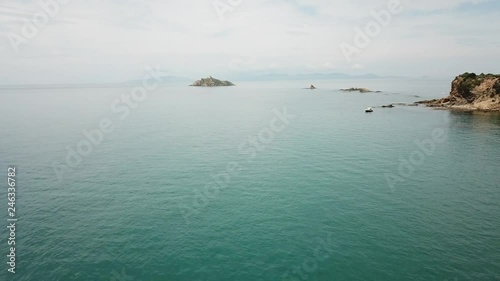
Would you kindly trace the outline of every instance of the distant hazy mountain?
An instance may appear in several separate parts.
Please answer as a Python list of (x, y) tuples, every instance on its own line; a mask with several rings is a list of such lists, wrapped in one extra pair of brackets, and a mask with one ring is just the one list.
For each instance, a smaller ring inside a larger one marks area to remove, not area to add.
[(233, 80), (240, 81), (263, 81), (286, 80), (319, 80), (342, 79), (368, 79), (391, 78), (400, 78), (395, 76), (388, 77), (380, 76), (373, 74), (353, 75), (342, 73), (323, 73), (301, 74), (249, 74), (241, 73), (239, 74), (234, 74), (229, 77)]
[[(43, 89), (48, 88), (48, 89), (71, 88), (103, 88), (126, 87), (141, 86), (143, 82), (141, 78), (137, 80), (129, 80), (124, 82), (112, 83), (86, 83), (64, 84), (36, 84), (14, 85), (0, 85), (0, 89)], [(192, 81), (192, 79), (183, 77), (171, 76), (161, 76), (162, 85), (169, 84), (179, 84), (183, 83), (189, 85)]]
[[(160, 84), (179, 83), (191, 83), (192, 81), (192, 79), (184, 77), (172, 76), (162, 76), (161, 79), (162, 83)], [(124, 84), (129, 85), (139, 85), (143, 83), (142, 80), (142, 79), (138, 80), (130, 80), (125, 82)]]
[[(322, 80), (345, 79), (370, 79), (393, 78), (404, 78), (406, 77), (394, 76), (381, 76), (373, 74), (353, 75), (342, 73), (323, 73), (301, 74), (266, 74), (244, 73), (231, 73), (227, 78), (233, 81), (269, 81), (292, 80)], [(139, 86), (143, 84), (142, 79), (135, 80), (130, 80), (119, 83), (89, 83), (67, 84), (55, 84), (33, 85), (0, 85), (0, 88), (5, 89), (30, 88), (103, 88), (120, 87)], [(184, 77), (174, 76), (161, 76), (162, 85), (169, 84), (183, 84), (190, 85), (194, 79)]]

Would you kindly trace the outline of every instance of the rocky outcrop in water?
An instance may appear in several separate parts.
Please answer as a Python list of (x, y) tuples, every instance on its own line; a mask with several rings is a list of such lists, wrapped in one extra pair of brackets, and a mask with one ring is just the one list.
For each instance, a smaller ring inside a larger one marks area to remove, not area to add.
[(210, 77), (201, 79), (196, 81), (192, 84), (189, 86), (204, 87), (210, 87), (229, 86), (235, 86), (232, 82), (228, 81), (224, 81), (216, 79), (210, 76)]
[(376, 93), (380, 93), (380, 91), (373, 91), (366, 88), (350, 88), (348, 89), (340, 89), (341, 91), (348, 92), (355, 92), (366, 93), (370, 93), (374, 92)]
[(452, 108), (469, 110), (500, 111), (500, 75), (486, 74), (477, 75), (473, 73), (465, 73), (456, 77), (452, 83), (450, 95), (446, 98), (423, 101), (419, 102), (428, 106), (433, 107)]

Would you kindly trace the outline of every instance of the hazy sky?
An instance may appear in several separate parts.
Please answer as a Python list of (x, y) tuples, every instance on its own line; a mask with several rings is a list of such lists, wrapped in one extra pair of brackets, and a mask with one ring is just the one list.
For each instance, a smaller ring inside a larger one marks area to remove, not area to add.
[[(343, 42), (354, 46), (355, 28), (363, 28), (374, 19), (370, 13), (386, 9), (390, 0), (219, 0), (63, 0), (68, 4), (59, 4), (59, 11), (51, 16), (43, 17), (41, 3), (52, 2), (57, 0), (28, 1), (0, 0), (0, 84), (100, 82), (113, 82), (141, 78), (145, 65), (158, 65), (173, 75), (195, 78), (208, 75), (222, 76), (234, 73), (316, 73), (340, 72), (354, 74), (373, 73), (383, 75), (450, 77), (465, 71), (500, 73), (500, 0), (401, 0), (403, 12), (392, 15), (392, 19), (371, 42), (348, 62), (339, 47)], [(33, 21), (34, 15), (39, 29), (30, 39), (23, 35), (23, 29)], [(222, 19), (214, 6), (216, 2), (221, 7), (233, 4)], [(17, 42), (20, 52), (15, 52), (11, 42)]]

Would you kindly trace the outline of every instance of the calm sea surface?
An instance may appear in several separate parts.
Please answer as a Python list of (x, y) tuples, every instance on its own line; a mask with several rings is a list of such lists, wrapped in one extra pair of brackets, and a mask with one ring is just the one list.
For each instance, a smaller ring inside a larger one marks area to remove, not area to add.
[[(206, 280), (222, 281), (259, 280), (500, 280), (500, 116), (495, 114), (456, 112), (415, 107), (376, 108), (387, 103), (406, 102), (445, 96), (450, 86), (449, 81), (421, 80), (318, 81), (316, 91), (304, 90), (311, 82), (247, 82), (226, 88), (194, 88), (181, 85), (163, 86), (149, 93), (142, 102), (127, 104), (120, 99), (131, 94), (131, 88), (17, 89), (0, 89), (0, 201), (1, 211), (0, 280), (166, 280), (183, 281)], [(7, 272), (7, 165), (17, 166), (16, 275)], [(383, 93), (343, 93), (337, 89), (356, 86), (370, 88)], [(96, 131), (103, 122), (114, 129), (100, 136)], [(363, 109), (374, 105), (375, 112), (367, 115)]]

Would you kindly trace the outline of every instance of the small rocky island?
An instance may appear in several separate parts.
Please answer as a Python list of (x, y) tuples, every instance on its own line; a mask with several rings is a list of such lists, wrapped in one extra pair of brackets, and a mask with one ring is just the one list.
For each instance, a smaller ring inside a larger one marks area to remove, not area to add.
[(500, 75), (488, 74), (483, 74), (477, 75), (474, 73), (465, 73), (455, 78), (452, 84), (450, 95), (445, 98), (418, 102), (431, 107), (452, 108), (457, 109), (491, 111), (500, 111)]
[(366, 88), (351, 88), (347, 89), (340, 89), (341, 91), (348, 92), (352, 92), (369, 93), (380, 93), (380, 91), (373, 91)]
[(196, 81), (192, 84), (189, 86), (204, 87), (211, 87), (230, 86), (234, 86), (236, 85), (229, 81), (224, 81), (216, 79), (211, 76), (210, 77), (204, 78), (201, 79)]

